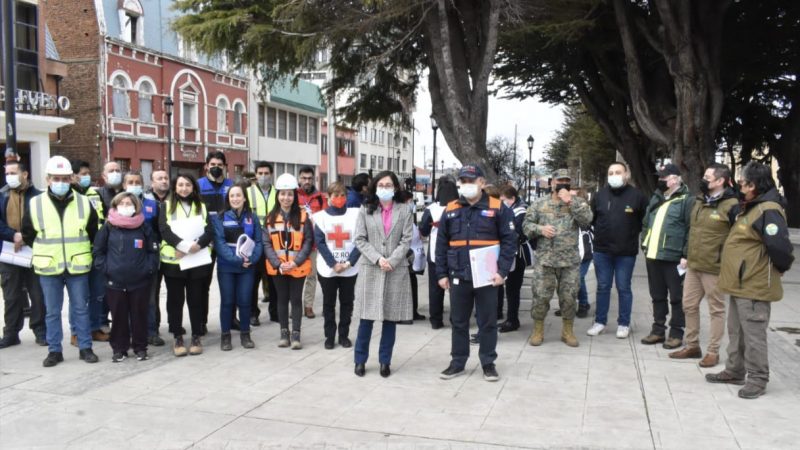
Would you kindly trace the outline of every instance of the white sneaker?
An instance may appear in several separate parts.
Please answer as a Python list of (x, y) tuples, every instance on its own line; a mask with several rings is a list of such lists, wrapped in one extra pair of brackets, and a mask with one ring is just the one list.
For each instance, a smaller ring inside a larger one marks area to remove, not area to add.
[(627, 339), (629, 335), (630, 331), (630, 327), (628, 326), (618, 326), (617, 332), (616, 333), (616, 337), (619, 339)]
[(594, 323), (591, 328), (587, 331), (587, 335), (592, 336), (597, 336), (603, 332), (606, 327), (606, 326), (600, 323)]

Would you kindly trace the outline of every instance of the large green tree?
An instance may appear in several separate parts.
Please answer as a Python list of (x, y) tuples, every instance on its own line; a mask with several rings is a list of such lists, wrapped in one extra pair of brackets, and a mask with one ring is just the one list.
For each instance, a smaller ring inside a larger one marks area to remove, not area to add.
[(285, 76), (317, 69), (316, 52), (323, 49), (329, 49), (329, 67), (334, 75), (324, 86), (328, 99), (343, 92), (348, 101), (337, 114), (350, 124), (373, 120), (400, 122), (407, 127), (421, 72), (427, 69), (433, 114), (448, 145), (458, 159), (480, 161), (488, 175), (494, 178), (494, 170), (486, 164), (486, 132), (488, 112), (488, 85), (496, 50), (498, 28), (501, 21), (512, 21), (517, 13), (516, 0), (398, 0), (394, 1), (356, 0), (177, 0), (174, 6), (184, 13), (173, 25), (183, 37), (205, 53), (226, 53), (232, 61), (249, 68), (263, 68), (264, 79), (268, 84)]

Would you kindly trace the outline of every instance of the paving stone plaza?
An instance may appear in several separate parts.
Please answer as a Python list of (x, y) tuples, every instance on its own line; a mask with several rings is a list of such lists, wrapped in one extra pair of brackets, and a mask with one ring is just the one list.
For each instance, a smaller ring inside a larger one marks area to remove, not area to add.
[[(604, 448), (661, 449), (796, 448), (800, 437), (797, 421), (800, 411), (800, 348), (797, 343), (800, 326), (800, 264), (784, 275), (785, 299), (773, 306), (769, 335), (771, 378), (766, 395), (756, 400), (742, 400), (736, 396), (737, 386), (706, 384), (703, 374), (723, 368), (699, 369), (695, 360), (671, 361), (661, 346), (644, 346), (638, 342), (649, 330), (651, 314), (644, 265), (640, 257), (634, 275), (634, 322), (630, 339), (619, 340), (614, 337), (616, 310), (614, 296), (608, 331), (593, 339), (585, 335), (592, 319), (577, 319), (580, 348), (569, 348), (559, 341), (560, 324), (552, 314), (548, 318), (544, 345), (535, 349), (525, 343), (531, 328), (529, 286), (523, 287), (523, 328), (499, 337), (497, 368), (502, 378), (497, 383), (484, 382), (474, 349), (466, 375), (446, 382), (436, 376), (449, 364), (450, 327), (433, 331), (425, 321), (399, 328), (390, 378), (379, 377), (376, 338), (364, 379), (353, 375), (353, 349), (323, 349), (322, 317), (303, 319), (303, 350), (278, 349), (278, 325), (271, 322), (254, 329), (255, 350), (242, 350), (235, 335), (233, 352), (219, 350), (218, 295), (216, 280), (212, 286), (212, 306), (203, 355), (174, 358), (169, 347), (150, 348), (151, 359), (140, 363), (132, 358), (118, 364), (111, 363), (111, 348), (105, 343), (94, 343), (101, 363), (90, 365), (78, 360), (78, 350), (65, 342), (65, 362), (52, 369), (41, 367), (47, 349), (35, 345), (29, 329), (22, 333), (23, 344), (0, 351), (0, 448), (105, 448), (178, 449), (194, 447), (211, 449), (300, 448)], [(420, 277), (421, 312), (427, 315), (426, 277)], [(701, 346), (707, 342), (707, 307), (702, 304)], [(587, 278), (592, 303), (595, 283), (591, 269)], [(316, 311), (321, 313), (321, 295), (318, 291)]]

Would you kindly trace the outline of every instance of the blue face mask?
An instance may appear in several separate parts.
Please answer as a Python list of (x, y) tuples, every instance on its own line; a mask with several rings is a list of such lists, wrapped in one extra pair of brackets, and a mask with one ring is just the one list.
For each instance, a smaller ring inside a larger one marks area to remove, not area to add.
[(65, 195), (69, 192), (70, 188), (69, 183), (63, 182), (52, 182), (50, 186), (51, 191), (57, 196), (61, 197)]
[(133, 186), (128, 186), (125, 191), (139, 197), (142, 195), (143, 190), (142, 186), (136, 185), (131, 185)]
[(80, 178), (79, 183), (81, 187), (86, 188), (90, 186), (91, 182), (91, 176), (89, 175), (82, 175), (84, 176), (80, 176)]
[(394, 189), (378, 188), (376, 190), (376, 196), (382, 201), (388, 201), (393, 199), (395, 193)]

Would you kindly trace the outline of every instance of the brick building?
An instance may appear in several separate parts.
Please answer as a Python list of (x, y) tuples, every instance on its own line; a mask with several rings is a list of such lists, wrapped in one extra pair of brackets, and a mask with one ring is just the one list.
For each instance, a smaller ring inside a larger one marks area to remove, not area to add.
[(141, 169), (148, 183), (150, 171), (169, 166), (173, 175), (179, 170), (201, 174), (206, 154), (221, 150), (227, 155), (229, 176), (234, 177), (246, 168), (248, 161), (248, 81), (245, 74), (228, 71), (225, 58), (208, 58), (197, 54), (168, 27), (175, 14), (170, 2), (157, 0), (61, 0), (47, 10), (52, 36), (71, 75), (62, 85), (63, 93), (71, 98), (73, 106), (67, 114), (76, 124), (63, 132), (61, 142), (53, 148), (68, 157), (89, 161), (96, 176), (106, 161), (117, 161), (126, 169)]
[[(16, 106), (15, 111), (17, 130), (17, 143), (15, 151), (22, 161), (29, 165), (31, 178), (36, 186), (44, 187), (44, 167), (51, 154), (51, 147), (57, 147), (62, 132), (67, 132), (73, 121), (63, 116), (70, 107), (70, 99), (63, 94), (63, 84), (69, 81), (67, 74), (67, 66), (61, 62), (58, 50), (51, 38), (49, 24), (46, 20), (48, 7), (47, 3), (34, 0), (17, 0), (15, 4), (15, 54), (16, 92), (12, 93), (5, 88), (5, 79), (0, 85), (0, 148), (6, 148), (5, 102), (14, 99)], [(4, 58), (0, 58), (0, 76), (4, 76), (5, 63)], [(0, 171), (0, 185), (5, 184), (4, 172)]]

